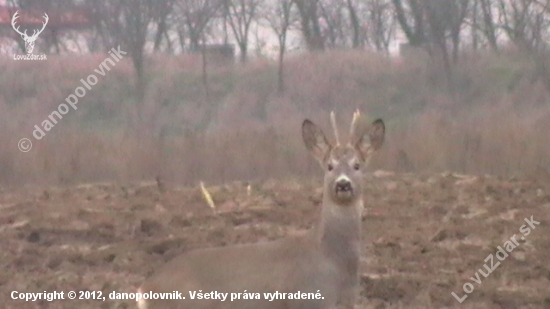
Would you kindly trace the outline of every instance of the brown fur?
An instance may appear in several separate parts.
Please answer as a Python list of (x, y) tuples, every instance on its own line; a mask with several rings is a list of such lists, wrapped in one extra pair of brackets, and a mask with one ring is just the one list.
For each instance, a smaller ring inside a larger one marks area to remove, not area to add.
[[(375, 121), (370, 129), (358, 130), (346, 146), (330, 144), (321, 130), (309, 120), (305, 120), (302, 127), (302, 133), (305, 145), (325, 170), (323, 204), (321, 212), (321, 219), (315, 227), (302, 237), (290, 237), (270, 242), (190, 251), (175, 258), (151, 276), (140, 288), (140, 292), (182, 292), (186, 299), (173, 301), (151, 301), (141, 302), (149, 309), (217, 308), (262, 309), (311, 309), (354, 308), (358, 284), (358, 269), (361, 247), (361, 212), (363, 208), (362, 187), (364, 168), (373, 151), (381, 146), (384, 136), (384, 123), (380, 120)], [(230, 301), (230, 296), (223, 302), (216, 300), (189, 300), (189, 291), (200, 291), (205, 292), (215, 291), (229, 293), (260, 293), (261, 300), (244, 300)], [(316, 300), (264, 300), (264, 293), (273, 293), (277, 291), (283, 293), (313, 293), (320, 292), (324, 299)], [(337, 192), (337, 181), (349, 184), (351, 189), (346, 192)]]

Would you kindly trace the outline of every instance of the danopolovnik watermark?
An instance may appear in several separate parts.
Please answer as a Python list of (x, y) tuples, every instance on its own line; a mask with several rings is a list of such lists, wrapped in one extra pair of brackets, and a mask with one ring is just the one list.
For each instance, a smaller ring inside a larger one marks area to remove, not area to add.
[[(46, 119), (42, 121), (40, 125), (35, 125), (32, 134), (36, 140), (41, 140), (58, 122), (60, 120), (70, 111), (70, 106), (76, 111), (79, 99), (84, 97), (89, 90), (98, 83), (99, 79), (96, 75), (92, 73), (85, 79), (79, 79), (82, 85), (75, 88), (74, 92), (66, 97), (65, 102), (58, 105), (57, 110), (54, 110)], [(121, 50), (119, 45), (117, 49), (113, 48), (108, 52), (110, 56), (105, 59), (94, 72), (104, 77), (108, 71), (120, 61), (127, 52)], [(32, 146), (31, 140), (27, 138), (22, 138), (18, 143), (18, 147), (21, 152), (27, 152), (31, 150)]]
[[(97, 300), (101, 301), (112, 300), (136, 300), (138, 303), (144, 300), (186, 300), (185, 293), (178, 291), (166, 292), (162, 293), (144, 292), (130, 293), (113, 291), (108, 294), (102, 291), (54, 291), (32, 292), (11, 291), (10, 295), (12, 300), (17, 301), (33, 302), (44, 301), (50, 302), (58, 300)], [(221, 302), (241, 300), (257, 300), (264, 299), (271, 302), (277, 300), (321, 300), (324, 298), (318, 289), (315, 293), (309, 292), (303, 292), (299, 291), (292, 293), (281, 292), (277, 291), (270, 293), (247, 292), (245, 289), (243, 292), (233, 293), (213, 291), (200, 291), (188, 291), (188, 296), (189, 300), (217, 300)]]

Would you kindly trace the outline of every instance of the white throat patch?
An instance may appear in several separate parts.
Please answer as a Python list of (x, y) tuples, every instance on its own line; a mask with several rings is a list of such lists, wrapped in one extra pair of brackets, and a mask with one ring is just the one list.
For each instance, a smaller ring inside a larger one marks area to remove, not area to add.
[(348, 176), (344, 174), (340, 174), (336, 180), (337, 184), (339, 182), (345, 182), (343, 181), (351, 182), (351, 181)]

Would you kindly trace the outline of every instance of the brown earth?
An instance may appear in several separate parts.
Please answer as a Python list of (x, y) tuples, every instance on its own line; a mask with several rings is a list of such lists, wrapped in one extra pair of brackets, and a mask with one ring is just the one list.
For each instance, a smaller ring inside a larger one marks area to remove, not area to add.
[[(135, 302), (130, 300), (108, 300), (109, 292), (133, 292), (150, 271), (182, 251), (203, 247), (218, 246), (275, 239), (291, 233), (310, 228), (317, 218), (321, 194), (319, 181), (285, 180), (252, 183), (249, 191), (246, 183), (233, 183), (209, 189), (217, 206), (217, 213), (207, 206), (198, 188), (181, 188), (169, 184), (145, 183), (123, 186), (115, 184), (89, 184), (72, 187), (3, 189), (0, 194), (0, 306), (4, 308), (135, 308)], [(550, 179), (546, 176), (519, 179), (448, 174), (436, 175), (398, 175), (377, 171), (367, 180), (364, 222), (364, 258), (362, 262), (362, 286), (360, 308), (550, 308)], [(101, 291), (107, 300), (68, 300), (27, 302), (10, 298), (11, 291), (40, 292), (45, 291)], [(515, 233), (520, 243), (487, 278), (480, 275), (481, 284), (470, 281), (478, 269), (484, 270), (484, 260)], [(540, 224), (521, 240), (519, 229), (531, 215)], [(471, 282), (475, 289), (461, 305), (451, 294), (464, 295), (463, 284)]]

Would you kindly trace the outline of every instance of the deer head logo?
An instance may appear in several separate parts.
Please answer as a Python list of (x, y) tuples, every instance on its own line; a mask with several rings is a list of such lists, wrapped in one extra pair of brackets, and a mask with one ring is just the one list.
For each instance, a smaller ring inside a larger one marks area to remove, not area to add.
[(33, 30), (33, 34), (30, 36), (27, 35), (26, 30), (23, 32), (19, 31), (19, 26), (16, 27), (16, 20), (19, 16), (17, 11), (16, 11), (12, 18), (12, 19), (11, 23), (14, 30), (19, 34), (20, 34), (23, 39), (25, 43), (25, 49), (27, 53), (28, 54), (33, 53), (32, 52), (34, 48), (35, 42), (39, 34), (42, 33), (46, 26), (48, 22), (49, 18), (47, 14), (45, 12), (44, 16), (45, 22), (43, 22), (43, 24), (42, 29), (38, 30)]

